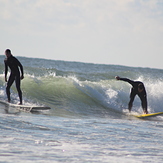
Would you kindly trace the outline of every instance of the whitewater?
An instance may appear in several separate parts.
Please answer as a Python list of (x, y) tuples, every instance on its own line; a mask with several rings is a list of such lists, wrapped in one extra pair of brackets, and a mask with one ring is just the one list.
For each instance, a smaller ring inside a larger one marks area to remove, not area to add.
[[(115, 76), (125, 77), (137, 81), (143, 81), (147, 92), (148, 110), (150, 113), (159, 112), (163, 112), (163, 90), (163, 70), (159, 69), (113, 65), (63, 61), (21, 57), (17, 57), (24, 67), (25, 78), (21, 81), (21, 86), (23, 94), (23, 103), (27, 105), (49, 106), (52, 109), (48, 111), (42, 111), (35, 113), (29, 113), (20, 111), (15, 108), (8, 108), (0, 103), (0, 162), (5, 163), (22, 162), (27, 163), (34, 162), (39, 163), (46, 162), (77, 162), (81, 163), (90, 162), (109, 162), (136, 163), (153, 162), (162, 163), (163, 159), (163, 116), (155, 117), (143, 120), (136, 118), (128, 113), (128, 109), (129, 96), (131, 85), (125, 82), (116, 80)], [(5, 91), (6, 84), (4, 81), (4, 56), (0, 56), (0, 99), (5, 100), (7, 99)], [(132, 114), (143, 114), (140, 99), (136, 97), (133, 104)], [(11, 89), (11, 99), (19, 102), (14, 83)]]

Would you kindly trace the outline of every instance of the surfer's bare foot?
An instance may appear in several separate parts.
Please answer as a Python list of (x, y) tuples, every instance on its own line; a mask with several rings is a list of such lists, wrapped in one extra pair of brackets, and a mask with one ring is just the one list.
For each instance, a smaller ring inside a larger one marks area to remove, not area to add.
[(8, 103), (10, 103), (10, 100), (8, 100)]
[(19, 103), (18, 104), (18, 105), (22, 105), (22, 102), (21, 102)]
[(144, 111), (144, 114), (148, 114), (148, 111)]

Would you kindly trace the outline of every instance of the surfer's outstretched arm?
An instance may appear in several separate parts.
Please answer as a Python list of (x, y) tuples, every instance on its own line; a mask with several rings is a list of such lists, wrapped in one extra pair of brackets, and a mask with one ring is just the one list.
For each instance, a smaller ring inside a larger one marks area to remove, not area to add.
[(118, 80), (121, 80), (127, 82), (133, 86), (134, 86), (134, 81), (131, 80), (127, 78), (122, 78), (118, 76), (114, 77)]

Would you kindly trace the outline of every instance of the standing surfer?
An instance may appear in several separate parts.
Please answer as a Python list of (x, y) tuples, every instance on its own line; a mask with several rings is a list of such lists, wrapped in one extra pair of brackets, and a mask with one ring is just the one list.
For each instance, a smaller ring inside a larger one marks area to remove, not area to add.
[[(6, 49), (5, 53), (6, 57), (4, 61), (5, 65), (5, 80), (7, 83), (6, 92), (9, 104), (11, 100), (10, 97), (10, 88), (14, 81), (15, 81), (16, 86), (18, 93), (20, 101), (20, 103), (18, 104), (22, 105), (22, 92), (20, 87), (21, 79), (25, 78), (24, 77), (23, 68), (22, 64), (18, 61), (18, 59), (14, 57), (11, 53), (11, 50), (10, 49)], [(10, 74), (8, 81), (7, 79), (8, 67), (9, 67), (11, 71)], [(20, 72), (21, 70), (21, 74), (20, 76)], [(20, 71), (19, 69), (20, 67)]]
[(130, 113), (132, 107), (135, 96), (138, 95), (141, 101), (142, 108), (145, 114), (148, 114), (147, 107), (147, 97), (145, 88), (143, 83), (139, 81), (133, 81), (129, 79), (125, 78), (121, 78), (118, 76), (114, 77), (118, 80), (121, 80), (127, 82), (132, 85), (130, 96), (130, 100), (128, 104), (128, 108)]

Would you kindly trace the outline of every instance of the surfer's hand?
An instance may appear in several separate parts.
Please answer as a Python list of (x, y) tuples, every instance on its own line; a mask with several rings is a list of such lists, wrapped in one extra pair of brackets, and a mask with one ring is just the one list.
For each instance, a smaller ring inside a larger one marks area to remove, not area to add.
[(23, 74), (20, 78), (21, 80), (25, 78), (24, 77)]
[(120, 77), (119, 76), (115, 76), (116, 79), (119, 80), (120, 80)]

